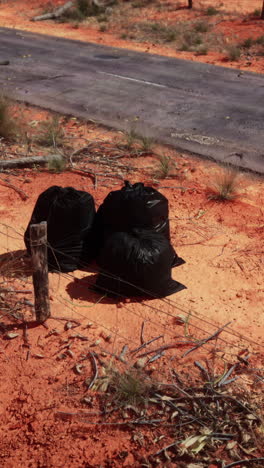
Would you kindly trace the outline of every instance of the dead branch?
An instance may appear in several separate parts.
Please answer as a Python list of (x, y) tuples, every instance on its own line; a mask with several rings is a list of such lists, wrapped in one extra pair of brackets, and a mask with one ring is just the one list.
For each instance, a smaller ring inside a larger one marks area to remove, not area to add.
[(164, 356), (165, 354), (164, 350), (163, 352), (158, 353), (152, 357), (148, 360), (147, 364), (149, 364)]
[(150, 344), (155, 341), (159, 339), (163, 338), (164, 335), (159, 335), (159, 336), (152, 339), (146, 342), (145, 342), (137, 348), (131, 351), (131, 353), (135, 353), (141, 350), (142, 349), (143, 349)]
[(139, 355), (139, 357), (144, 357), (150, 354), (155, 353), (161, 352), (168, 349), (172, 349), (184, 346), (188, 346), (194, 344), (194, 343), (190, 341), (185, 341), (187, 342), (181, 341), (183, 342), (177, 342), (165, 345), (150, 351), (144, 353)]
[(242, 466), (248, 466), (252, 464), (254, 465), (256, 463), (260, 462), (264, 462), (264, 457), (260, 457), (262, 458), (257, 458), (242, 460), (237, 461), (227, 465), (226, 464), (224, 468), (229, 468), (241, 465)]
[(52, 12), (37, 16), (31, 18), (31, 21), (41, 21), (51, 19), (56, 19), (62, 15), (75, 4), (74, 3), (73, 1), (68, 1), (63, 5)]
[(23, 201), (27, 200), (29, 197), (23, 190), (17, 187), (4, 179), (0, 177), (0, 178), (2, 185), (3, 185), (14, 190), (19, 194)]
[(128, 345), (124, 345), (119, 356), (119, 359), (124, 361), (125, 363), (124, 357), (126, 353), (128, 350)]
[(165, 451), (166, 451), (171, 448), (176, 446), (176, 441), (171, 444), (164, 447), (160, 450), (153, 454), (153, 457), (157, 456), (161, 454)]
[(231, 321), (229, 322), (217, 330), (214, 334), (209, 336), (209, 337), (205, 339), (200, 341), (197, 345), (186, 352), (184, 353), (182, 357), (185, 357), (190, 353), (199, 348), (208, 342), (218, 337), (221, 332), (231, 323)]
[(54, 155), (43, 156), (39, 156), (27, 157), (18, 159), (8, 160), (1, 160), (0, 163), (0, 170), (3, 169), (18, 168), (29, 167), (33, 165), (40, 165), (42, 166), (48, 164), (50, 160), (52, 160), (57, 159), (61, 161), (62, 160), (62, 156), (58, 154), (52, 154)]
[(91, 357), (93, 369), (94, 371), (94, 376), (91, 381), (88, 387), (88, 389), (91, 389), (95, 382), (98, 376), (98, 368), (96, 360), (94, 354), (91, 352), (89, 352), (90, 357)]
[(144, 335), (143, 335), (144, 333), (145, 321), (143, 321), (141, 327), (140, 339), (141, 345), (143, 345), (145, 341), (144, 339)]

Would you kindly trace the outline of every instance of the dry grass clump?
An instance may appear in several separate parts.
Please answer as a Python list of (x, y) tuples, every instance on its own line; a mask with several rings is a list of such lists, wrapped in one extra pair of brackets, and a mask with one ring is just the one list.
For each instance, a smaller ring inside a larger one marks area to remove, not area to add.
[(146, 375), (142, 375), (144, 374), (138, 370), (131, 368), (122, 373), (118, 372), (114, 373), (110, 382), (109, 389), (112, 394), (113, 401), (116, 405), (121, 406), (133, 405), (134, 406), (142, 406), (146, 405), (151, 394), (152, 388), (151, 382), (149, 380), (146, 380)]
[(11, 110), (10, 112), (11, 105), (10, 101), (5, 97), (2, 95), (0, 95), (0, 137), (7, 139), (14, 140), (16, 136), (17, 130), (17, 126), (15, 122), (11, 116)]
[(64, 157), (59, 157), (58, 155), (54, 155), (54, 157), (51, 157), (49, 158), (47, 167), (50, 172), (59, 173), (63, 172), (66, 168), (66, 162)]
[(237, 61), (240, 59), (241, 55), (241, 51), (239, 46), (233, 44), (233, 45), (228, 46), (226, 49), (226, 58), (230, 61)]
[(173, 161), (171, 157), (167, 155), (161, 155), (157, 157), (159, 160), (153, 175), (157, 179), (164, 179), (170, 175), (171, 175), (174, 170), (177, 169), (177, 164)]
[(53, 147), (55, 148), (63, 145), (64, 139), (64, 131), (61, 125), (60, 124), (59, 117), (55, 115), (50, 120), (42, 122), (40, 128), (40, 133), (37, 137), (37, 143), (44, 146)]
[(214, 179), (208, 188), (208, 198), (212, 200), (221, 201), (223, 202), (228, 201), (232, 201), (236, 199), (241, 195), (240, 188), (239, 173), (231, 168), (227, 168), (218, 173), (214, 175)]

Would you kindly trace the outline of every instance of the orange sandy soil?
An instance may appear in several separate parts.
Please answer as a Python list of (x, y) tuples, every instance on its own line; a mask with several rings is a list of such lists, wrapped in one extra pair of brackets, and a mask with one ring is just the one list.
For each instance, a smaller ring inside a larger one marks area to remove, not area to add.
[[(264, 69), (264, 62), (262, 50), (259, 55), (247, 49), (241, 49), (241, 58), (236, 61), (227, 60), (227, 54), (223, 49), (233, 44), (239, 44), (248, 38), (256, 39), (264, 34), (264, 22), (253, 16), (253, 11), (261, 9), (262, 4), (261, 0), (226, 0), (216, 3), (211, 0), (194, 1), (194, 10), (189, 10), (185, 8), (187, 1), (166, 1), (162, 0), (141, 8), (131, 8), (131, 2), (118, 3), (109, 23), (99, 23), (95, 17), (89, 19), (76, 25), (76, 22), (64, 23), (56, 23), (52, 21), (30, 22), (31, 18), (44, 12), (51, 11), (55, 8), (64, 4), (64, 0), (43, 1), (39, 0), (13, 0), (5, 1), (0, 1), (0, 26), (21, 29), (41, 33), (129, 49), (208, 63), (263, 73)], [(134, 25), (135, 22), (143, 21), (156, 22), (160, 21), (169, 26), (182, 21), (188, 21), (192, 20), (202, 20), (212, 25), (212, 34), (222, 34), (225, 44), (219, 52), (209, 50), (207, 55), (197, 55), (193, 52), (177, 51), (175, 46), (167, 44), (163, 45), (138, 39), (137, 33), (133, 34), (133, 40), (121, 39), (123, 29), (125, 25), (128, 38), (131, 31), (129, 24)], [(205, 11), (210, 5), (220, 10), (220, 14), (212, 17), (205, 15)], [(99, 31), (102, 24), (106, 25), (105, 32)]]
[[(71, 186), (92, 193), (98, 206), (112, 188), (116, 189), (122, 186), (121, 180), (115, 177), (129, 178), (131, 182), (142, 181), (153, 184), (169, 199), (172, 244), (187, 263), (173, 270), (173, 277), (186, 285), (187, 289), (165, 300), (135, 301), (131, 300), (117, 301), (103, 298), (88, 290), (88, 284), (94, 280), (94, 273), (83, 271), (59, 275), (49, 273), (52, 316), (66, 319), (49, 319), (46, 326), (27, 326), (4, 308), (0, 317), (2, 334), (0, 353), (0, 463), (3, 468), (118, 467), (162, 466), (183, 468), (189, 465), (166, 462), (164, 457), (158, 465), (144, 465), (142, 459), (172, 442), (171, 434), (158, 427), (152, 430), (145, 427), (123, 428), (90, 424), (102, 419), (97, 415), (99, 410), (96, 392), (87, 391), (84, 381), (91, 378), (93, 371), (90, 360), (81, 360), (90, 351), (96, 352), (100, 358), (115, 366), (119, 363), (111, 354), (118, 355), (125, 344), (131, 350), (139, 346), (141, 326), (145, 322), (144, 341), (163, 335), (146, 350), (177, 341), (188, 341), (190, 334), (196, 338), (205, 338), (227, 322), (232, 322), (219, 337), (183, 359), (182, 354), (192, 346), (179, 344), (176, 348), (167, 351), (164, 357), (146, 366), (152, 379), (164, 382), (171, 378), (171, 373), (175, 368), (182, 377), (199, 379), (193, 361), (198, 361), (214, 369), (216, 376), (223, 372), (224, 366), (237, 362), (238, 353), (250, 354), (248, 369), (244, 366), (235, 385), (239, 390), (258, 396), (262, 385), (257, 378), (263, 367), (263, 334), (264, 326), (263, 303), (263, 207), (264, 201), (263, 180), (256, 176), (240, 173), (237, 184), (241, 195), (236, 201), (222, 203), (207, 199), (208, 189), (221, 170), (216, 164), (191, 157), (157, 145), (154, 152), (168, 154), (177, 165), (173, 175), (158, 182), (152, 179), (157, 157), (153, 153), (132, 158), (129, 153), (107, 167), (95, 164), (83, 156), (74, 162), (74, 169), (55, 174), (43, 169), (10, 170), (0, 175), (0, 256), (1, 286), (28, 292), (9, 293), (9, 300), (15, 304), (20, 299), (19, 313), (27, 320), (32, 320), (32, 280), (27, 271), (27, 264), (19, 259), (24, 248), (23, 235), (38, 195), (52, 185)], [(85, 145), (87, 141), (97, 140), (98, 156), (103, 143), (113, 148), (113, 155), (124, 135), (68, 118), (61, 120), (71, 151)], [(20, 106), (16, 112), (31, 124), (31, 132), (38, 132), (38, 122), (47, 118), (47, 112)], [(5, 145), (2, 141), (1, 159), (15, 158), (27, 151), (24, 144)], [(218, 447), (215, 458), (233, 461), (224, 441)], [(97, 188), (89, 174), (78, 172), (78, 168), (109, 174), (97, 178)], [(51, 151), (32, 143), (32, 154), (46, 154)], [(180, 315), (189, 315), (189, 324), (186, 328), (174, 318)], [(65, 329), (66, 321), (78, 321), (78, 328)], [(136, 359), (128, 351), (126, 355), (127, 366), (132, 365)], [(74, 365), (84, 362), (81, 375), (74, 372)], [(10, 187), (6, 183), (14, 185), (27, 195), (26, 199)], [(213, 468), (221, 465), (208, 463), (200, 465)], [(19, 335), (11, 339), (6, 335), (10, 331)], [(84, 396), (91, 398), (89, 404), (81, 402)], [(254, 452), (254, 456), (264, 456), (260, 449)], [(61, 357), (71, 342), (70, 352)], [(87, 338), (84, 342), (78, 334)]]

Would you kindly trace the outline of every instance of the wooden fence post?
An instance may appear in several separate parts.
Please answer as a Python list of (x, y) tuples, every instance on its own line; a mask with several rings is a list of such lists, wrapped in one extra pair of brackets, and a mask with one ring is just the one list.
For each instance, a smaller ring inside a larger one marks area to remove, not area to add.
[(35, 313), (37, 322), (41, 323), (45, 321), (50, 315), (49, 289), (48, 274), (47, 251), (47, 222), (43, 222), (39, 224), (34, 224), (30, 226), (30, 240), (33, 271), (33, 282), (35, 298)]

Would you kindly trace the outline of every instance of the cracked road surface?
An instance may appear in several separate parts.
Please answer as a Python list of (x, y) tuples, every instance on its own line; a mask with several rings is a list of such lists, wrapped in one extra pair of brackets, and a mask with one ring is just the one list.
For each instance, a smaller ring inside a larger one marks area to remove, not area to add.
[(170, 144), (180, 150), (191, 152), (220, 161), (225, 161), (241, 167), (264, 173), (264, 75), (194, 62), (142, 53), (21, 31), (13, 29), (0, 28), (0, 62), (10, 61), (8, 65), (0, 65), (0, 84), (3, 92), (23, 101), (65, 114), (92, 120), (119, 130), (129, 130), (132, 126), (140, 134), (155, 137), (158, 141)]

